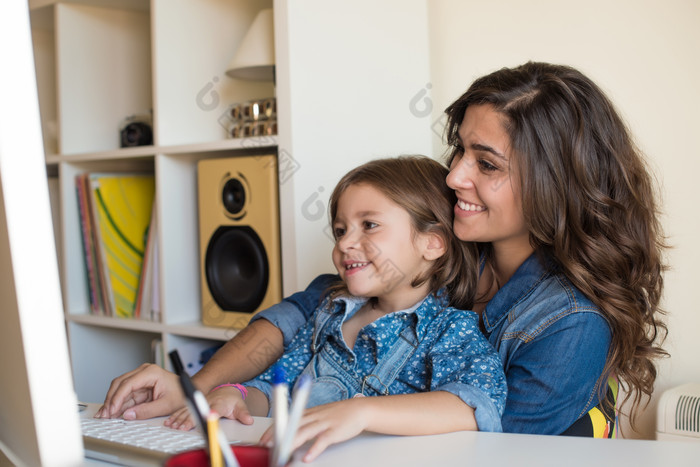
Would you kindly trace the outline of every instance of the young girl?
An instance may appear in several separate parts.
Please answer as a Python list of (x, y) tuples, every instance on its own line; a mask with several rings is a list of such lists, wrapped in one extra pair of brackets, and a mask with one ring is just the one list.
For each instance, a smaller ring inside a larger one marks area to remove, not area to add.
[[(473, 304), (476, 276), (476, 258), (474, 250), (451, 234), (453, 194), (444, 184), (448, 169), (426, 157), (405, 157), (372, 161), (351, 171), (340, 181), (331, 197), (330, 208), (335, 247), (331, 256), (342, 281), (334, 285), (306, 325), (299, 331), (275, 366), (284, 367), (288, 384), (293, 385), (303, 373), (314, 377), (308, 407), (319, 406), (304, 415), (295, 447), (321, 434), (304, 459), (312, 460), (329, 444), (347, 439), (365, 430), (390, 434), (430, 434), (460, 430), (501, 431), (500, 419), (505, 405), (506, 391), (505, 378), (499, 358), (479, 330), (477, 314), (462, 310)], [(270, 414), (273, 368), (245, 384), (247, 398), (237, 385), (223, 385), (210, 395), (211, 408), (228, 417), (244, 403), (253, 415), (264, 416)], [(475, 415), (476, 424), (465, 423), (469, 412)], [(413, 393), (425, 393), (426, 397), (419, 399), (404, 396)]]

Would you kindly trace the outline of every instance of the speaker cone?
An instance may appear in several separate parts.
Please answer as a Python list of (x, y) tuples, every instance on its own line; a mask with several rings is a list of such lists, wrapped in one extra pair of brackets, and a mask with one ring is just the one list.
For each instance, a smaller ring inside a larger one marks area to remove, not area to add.
[(264, 246), (260, 238), (254, 230), (247, 226), (223, 226), (218, 228), (212, 236), (208, 245), (205, 260), (205, 271), (207, 284), (214, 300), (223, 311), (231, 311), (252, 313), (257, 309), (264, 298), (267, 289), (269, 277), (269, 265)]
[(222, 201), (225, 208), (230, 214), (238, 214), (243, 208), (246, 202), (246, 196), (245, 189), (240, 180), (236, 178), (232, 178), (226, 182), (222, 191)]

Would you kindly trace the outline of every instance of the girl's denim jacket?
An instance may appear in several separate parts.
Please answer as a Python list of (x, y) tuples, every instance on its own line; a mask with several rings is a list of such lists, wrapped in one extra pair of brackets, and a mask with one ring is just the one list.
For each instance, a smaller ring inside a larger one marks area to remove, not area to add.
[(480, 331), (478, 315), (470, 311), (460, 310), (448, 306), (444, 291), (436, 295), (430, 295), (409, 309), (387, 314), (361, 329), (351, 350), (345, 342), (342, 332), (342, 324), (364, 306), (367, 299), (355, 297), (339, 297), (332, 301), (326, 299), (303, 325), (286, 347), (283, 356), (267, 371), (244, 385), (259, 389), (271, 400), (274, 375), (280, 367), (287, 383), (292, 385), (305, 373), (313, 380), (308, 407), (355, 397), (411, 393), (433, 391), (446, 391), (454, 394), (475, 410), (477, 426), (483, 431), (501, 431), (501, 418), (507, 397), (506, 382), (499, 356)]
[[(602, 375), (611, 340), (611, 331), (600, 310), (551, 265), (543, 264), (534, 253), (522, 264), (511, 278), (488, 303), (482, 315), (482, 321), (486, 337), (496, 349), (501, 357), (508, 385), (508, 396), (502, 420), (503, 431), (542, 434), (560, 434), (600, 402), (602, 386), (609, 375)], [(254, 319), (264, 318), (278, 327), (284, 335), (285, 346), (289, 344), (296, 333), (312, 315), (327, 287), (339, 278), (333, 275), (323, 275), (316, 278), (305, 291), (292, 295), (276, 305), (256, 315)]]

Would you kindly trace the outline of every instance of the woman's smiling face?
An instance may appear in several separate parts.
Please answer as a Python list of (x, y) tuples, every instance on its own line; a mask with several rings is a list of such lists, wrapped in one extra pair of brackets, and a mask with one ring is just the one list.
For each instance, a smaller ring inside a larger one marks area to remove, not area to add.
[(446, 179), (448, 186), (455, 190), (458, 200), (455, 207), (454, 234), (463, 241), (488, 242), (492, 243), (495, 249), (506, 248), (529, 248), (529, 234), (526, 227), (522, 208), (520, 188), (517, 173), (517, 163), (512, 156), (510, 139), (504, 127), (503, 116), (487, 104), (468, 106), (458, 132), (458, 140), (453, 142), (456, 151), (450, 165), (450, 172)]

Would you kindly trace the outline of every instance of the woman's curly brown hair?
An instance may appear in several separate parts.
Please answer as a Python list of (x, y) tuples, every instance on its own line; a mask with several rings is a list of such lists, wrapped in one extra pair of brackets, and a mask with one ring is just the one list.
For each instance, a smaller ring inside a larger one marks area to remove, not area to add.
[(612, 340), (602, 380), (611, 375), (616, 376), (627, 393), (625, 400), (632, 397), (632, 409), (636, 408), (645, 396), (651, 396), (657, 373), (654, 359), (668, 354), (660, 347), (668, 330), (660, 318), (664, 313), (659, 306), (663, 285), (665, 239), (659, 221), (655, 185), (641, 153), (632, 140), (628, 130), (612, 104), (599, 87), (579, 71), (566, 66), (530, 62), (515, 68), (504, 68), (476, 80), (468, 90), (445, 111), (448, 117), (447, 136), (450, 143), (455, 140), (467, 106), (488, 104), (505, 117), (505, 129), (510, 138), (514, 155), (517, 159), (525, 220), (530, 233), (530, 243), (538, 254), (553, 260), (566, 277), (599, 307), (611, 327)]

